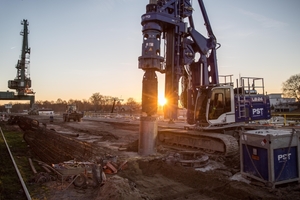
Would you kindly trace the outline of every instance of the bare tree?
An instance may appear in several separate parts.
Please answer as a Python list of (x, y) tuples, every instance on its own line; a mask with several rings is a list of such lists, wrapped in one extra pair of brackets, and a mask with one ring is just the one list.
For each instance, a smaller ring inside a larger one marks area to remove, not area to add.
[(101, 104), (103, 97), (100, 93), (95, 93), (89, 98), (90, 100), (90, 101), (94, 106), (95, 110), (98, 110), (99, 109), (99, 105)]
[(126, 104), (133, 110), (137, 109), (139, 105), (134, 99), (135, 98), (128, 98)]
[(82, 111), (83, 109), (83, 102), (82, 104), (81, 100), (74, 100), (74, 102), (73, 102), (76, 106), (78, 111)]
[(298, 102), (300, 99), (300, 74), (297, 74), (292, 76), (284, 82), (282, 84), (282, 90), (285, 97), (287, 97), (296, 98)]
[(60, 98), (58, 98), (55, 104), (52, 105), (55, 112), (62, 112), (66, 110), (67, 102), (65, 101)]
[(43, 108), (47, 109), (50, 108), (52, 103), (50, 102), (52, 101), (46, 101), (48, 100), (44, 101), (43, 102), (42, 104)]
[(68, 104), (69, 105), (75, 104), (75, 100), (71, 99), (69, 99)]
[(82, 109), (85, 111), (89, 110), (90, 108), (90, 102), (88, 100), (84, 99), (82, 99), (82, 107), (83, 105)]
[(56, 104), (62, 104), (63, 102), (64, 101), (60, 98), (58, 98), (56, 102)]
[[(35, 101), (35, 105), (40, 109), (44, 108), (51, 109), (56, 112), (63, 112), (65, 111), (68, 104), (75, 104), (80, 111), (90, 111), (94, 109), (94, 111), (112, 112), (117, 106), (117, 110), (121, 110), (124, 105), (128, 108), (127, 110), (131, 113), (134, 111), (138, 111), (140, 106), (140, 103), (136, 102), (133, 98), (128, 98), (126, 103), (122, 104), (123, 99), (120, 99), (116, 97), (102, 95), (98, 92), (99, 93), (95, 93), (88, 99), (84, 99), (80, 100), (74, 99), (70, 99), (67, 101), (60, 98), (59, 97), (56, 101), (52, 101), (44, 100), (46, 101), (39, 100)], [(14, 105), (12, 111), (12, 112), (16, 112), (28, 109), (29, 104), (24, 104), (24, 105), (17, 102), (15, 103), (9, 102)], [(5, 110), (4, 106), (2, 106), (2, 108), (0, 103), (0, 108), (1, 110)]]
[(120, 99), (115, 99), (116, 103), (116, 107), (118, 111), (120, 111), (122, 106), (121, 100), (122, 101), (124, 100)]

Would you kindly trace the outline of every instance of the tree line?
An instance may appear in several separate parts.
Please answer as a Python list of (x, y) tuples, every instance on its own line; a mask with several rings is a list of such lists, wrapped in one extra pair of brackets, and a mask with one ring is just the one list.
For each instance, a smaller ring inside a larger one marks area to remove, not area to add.
[[(55, 101), (47, 101), (49, 100), (41, 101), (42, 100), (35, 101), (34, 107), (41, 109), (50, 109), (56, 112), (65, 112), (67, 105), (76, 105), (78, 110), (81, 111), (105, 112), (117, 112), (121, 111), (123, 112), (130, 111), (130, 112), (134, 111), (138, 111), (140, 107), (140, 103), (136, 102), (133, 98), (129, 98), (125, 101), (116, 97), (102, 95), (98, 92), (93, 94), (88, 100), (84, 99), (82, 100), (70, 99), (67, 101), (59, 98)], [(21, 112), (25, 110), (30, 110), (30, 106), (29, 103), (20, 103), (10, 103), (14, 106), (9, 110), (12, 112)], [(6, 110), (4, 105), (0, 105), (0, 111), (5, 112)]]
[[(123, 99), (120, 99), (115, 97), (102, 95), (98, 92), (93, 94), (88, 100), (85, 99), (81, 100), (77, 100), (71, 99), (67, 101), (59, 98), (55, 101), (36, 101), (35, 104), (38, 108), (51, 109), (56, 112), (63, 112), (66, 110), (66, 106), (70, 104), (75, 104), (80, 111), (110, 112), (125, 110), (122, 111), (130, 110), (131, 111), (137, 111), (140, 107), (140, 103), (136, 102), (133, 98), (128, 98), (126, 103)], [(293, 75), (288, 79), (282, 83), (282, 92), (285, 97), (295, 98), (298, 103), (300, 100), (300, 74), (295, 74), (297, 75)], [(25, 104), (21, 103), (14, 103), (12, 107), (11, 112), (19, 112), (25, 110), (29, 110), (30, 108), (29, 103)], [(0, 112), (5, 112), (6, 110), (4, 105), (0, 105)]]
[(300, 74), (295, 74), (297, 75), (293, 75), (288, 79), (284, 82), (282, 84), (282, 91), (284, 96), (287, 97), (295, 98), (299, 103), (300, 99)]

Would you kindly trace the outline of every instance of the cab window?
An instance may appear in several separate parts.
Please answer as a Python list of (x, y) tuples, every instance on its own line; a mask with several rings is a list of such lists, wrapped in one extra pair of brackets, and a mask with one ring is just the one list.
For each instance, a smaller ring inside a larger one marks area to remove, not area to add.
[(230, 93), (230, 89), (226, 89), (220, 88), (221, 89), (217, 89), (213, 90), (211, 97), (210, 102), (209, 112), (208, 119), (216, 119), (221, 115), (226, 112), (230, 112), (231, 110), (231, 102)]

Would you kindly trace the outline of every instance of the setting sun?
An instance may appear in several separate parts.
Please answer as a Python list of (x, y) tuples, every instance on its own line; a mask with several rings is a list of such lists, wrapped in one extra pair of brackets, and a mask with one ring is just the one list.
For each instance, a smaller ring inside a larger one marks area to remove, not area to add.
[(158, 100), (158, 102), (160, 106), (164, 106), (167, 102), (167, 99), (163, 96), (165, 95), (159, 95)]

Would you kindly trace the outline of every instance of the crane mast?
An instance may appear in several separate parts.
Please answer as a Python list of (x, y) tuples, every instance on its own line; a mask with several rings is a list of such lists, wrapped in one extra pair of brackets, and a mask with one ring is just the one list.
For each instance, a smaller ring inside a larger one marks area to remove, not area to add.
[(23, 24), (23, 30), (19, 34), (23, 36), (22, 45), (21, 55), (16, 65), (17, 73), (16, 78), (13, 80), (9, 80), (8, 83), (8, 87), (11, 89), (15, 89), (17, 92), (17, 96), (21, 96), (29, 94), (33, 94), (33, 90), (29, 88), (31, 88), (31, 81), (29, 72), (30, 56), (30, 48), (28, 44), (28, 36), (29, 32), (28, 27), (29, 24), (27, 20), (23, 19), (21, 22), (22, 26)]

